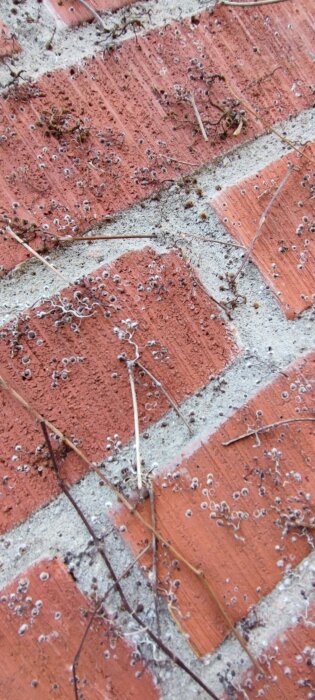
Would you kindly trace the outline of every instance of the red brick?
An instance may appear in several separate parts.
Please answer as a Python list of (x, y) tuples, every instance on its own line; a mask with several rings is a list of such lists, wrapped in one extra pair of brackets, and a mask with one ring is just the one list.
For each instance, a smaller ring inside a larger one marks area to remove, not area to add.
[(14, 35), (12, 35), (10, 31), (6, 25), (0, 20), (0, 59), (13, 55), (21, 51), (20, 45)]
[[(314, 462), (314, 424), (305, 422), (287, 425), (259, 435), (259, 446), (253, 436), (226, 448), (223, 442), (256, 426), (265, 425), (283, 419), (311, 416), (312, 397), (310, 393), (312, 372), (315, 355), (308, 355), (297, 364), (291, 366), (223, 424), (216, 433), (194, 443), (167, 469), (155, 481), (154, 487), (157, 530), (196, 567), (201, 568), (234, 623), (246, 615), (250, 607), (272, 590), (288, 566), (294, 567), (310, 550), (306, 537), (301, 537), (301, 527), (294, 527), (284, 534), (285, 519), (280, 513), (289, 513), (289, 508), (299, 508), (307, 525), (314, 514), (314, 505), (305, 494), (314, 494), (315, 476), (311, 466), (312, 454)], [(159, 553), (159, 578), (161, 591), (175, 595), (173, 614), (182, 629), (189, 635), (190, 643), (201, 654), (209, 652), (223, 640), (228, 630), (215, 604), (211, 602), (203, 585), (181, 562), (179, 566), (164, 547)], [(148, 535), (131, 515), (127, 516), (123, 510), (119, 510), (118, 520), (128, 525), (127, 540), (139, 548)], [(233, 526), (228, 525), (223, 512), (217, 511), (217, 518), (211, 519), (210, 513), (215, 511), (215, 504), (226, 503), (230, 513), (248, 513), (248, 519), (232, 521), (241, 528), (235, 531), (235, 535), (245, 540), (235, 538)], [(144, 510), (148, 520), (151, 518), (148, 505)]]
[[(262, 665), (266, 670), (266, 677), (262, 679), (252, 672), (247, 672), (244, 676), (240, 685), (245, 690), (249, 700), (260, 697), (270, 700), (315, 700), (314, 670), (315, 662), (314, 635), (314, 623), (315, 605), (313, 604), (307, 611), (307, 617), (299, 619), (299, 623), (289, 628), (275, 639), (266, 650), (263, 655), (266, 663)], [(239, 690), (232, 695), (228, 694), (224, 695), (225, 700), (243, 700), (244, 694)]]
[[(87, 624), (86, 613), (93, 610), (93, 605), (79, 590), (61, 562), (44, 560), (27, 570), (1, 592), (0, 611), (1, 630), (0, 641), (1, 659), (0, 690), (1, 697), (7, 700), (24, 700), (38, 696), (42, 700), (49, 700), (53, 697), (65, 700), (72, 700), (74, 696), (72, 680), (72, 665)], [(92, 627), (85, 642), (77, 670), (80, 691), (84, 691), (84, 700), (94, 700), (98, 698), (123, 698), (134, 700), (143, 697), (154, 700), (159, 696), (147, 671), (136, 677), (137, 671), (143, 671), (143, 663), (137, 662), (131, 666), (133, 647), (118, 638), (114, 648), (109, 647), (111, 636), (109, 626), (104, 619), (96, 621)], [(104, 652), (109, 652), (109, 658), (104, 657)]]
[[(68, 25), (73, 26), (78, 25), (86, 21), (93, 21), (93, 15), (77, 0), (49, 0), (50, 3), (57, 15)], [(136, 0), (89, 0), (89, 3), (93, 9), (99, 12), (114, 11), (126, 6), (133, 4)], [(106, 17), (104, 22), (106, 25)]]
[[(69, 436), (74, 436), (92, 460), (101, 460), (106, 453), (107, 437), (119, 433), (119, 440), (125, 443), (132, 438), (134, 432), (133, 413), (127, 367), (118, 357), (124, 351), (130, 359), (134, 356), (134, 347), (118, 338), (113, 331), (114, 327), (126, 328), (122, 320), (130, 319), (140, 323), (133, 339), (139, 344), (142, 361), (172, 394), (178, 403), (208, 382), (209, 377), (220, 373), (236, 353), (236, 346), (218, 313), (218, 308), (196, 281), (193, 273), (175, 252), (160, 256), (148, 248), (141, 252), (124, 255), (109, 267), (103, 268), (87, 281), (87, 289), (79, 285), (61, 293), (61, 297), (74, 301), (73, 295), (81, 289), (83, 297), (88, 295), (90, 287), (104, 304), (109, 316), (105, 317), (103, 308), (95, 304), (94, 316), (81, 322), (80, 333), (73, 332), (68, 324), (56, 327), (54, 322), (61, 318), (60, 313), (38, 318), (38, 312), (52, 310), (51, 302), (46, 302), (41, 308), (29, 311), (25, 320), (21, 320), (14, 336), (8, 327), (4, 331), (0, 351), (0, 363), (13, 386)], [(57, 492), (54, 476), (41, 452), (34, 451), (43, 442), (41, 432), (32, 419), (8, 395), (2, 393), (3, 439), (1, 472), (3, 476), (1, 530), (5, 529), (22, 520), (35, 508), (51, 499)], [(170, 407), (162, 393), (147, 376), (141, 376), (136, 370), (136, 390), (139, 407), (140, 427), (142, 431), (164, 414)], [(68, 455), (64, 467), (65, 477), (71, 481), (81, 477), (85, 468), (74, 455)], [(64, 365), (61, 358), (84, 357), (82, 362)], [(69, 372), (68, 380), (56, 379), (54, 388), (53, 373)], [(38, 473), (37, 466), (44, 466), (44, 473)], [(108, 279), (101, 277), (104, 270), (109, 273)], [(23, 357), (31, 360), (23, 365)], [(15, 445), (21, 445), (22, 449), (17, 451)], [(21, 469), (26, 463), (28, 471)], [(107, 290), (108, 297), (101, 296)]]
[(253, 249), (252, 258), (256, 263), (280, 302), (287, 317), (292, 318), (311, 306), (314, 300), (314, 266), (315, 262), (314, 231), (315, 227), (313, 199), (315, 188), (314, 162), (315, 150), (315, 143), (311, 143), (304, 153), (313, 159), (312, 163), (293, 153), (271, 164), (258, 173), (221, 192), (211, 202), (230, 234), (247, 247), (250, 245), (258, 229), (259, 221), (284, 177), (291, 163), (295, 168), (271, 207)]
[[(218, 7), (212, 15), (204, 11), (193, 22), (188, 18), (124, 43), (112, 52), (99, 53), (76, 68), (50, 73), (33, 85), (26, 84), (14, 89), (9, 97), (0, 103), (1, 126), (0, 135), (7, 138), (1, 142), (0, 159), (1, 216), (17, 217), (12, 227), (36, 248), (42, 250), (52, 245), (51, 237), (86, 230), (110, 215), (145, 198), (181, 175), (185, 174), (262, 132), (271, 125), (312, 105), (314, 100), (310, 85), (313, 77), (311, 20), (312, 2), (293, 0), (273, 7), (260, 7), (250, 12)], [(257, 122), (248, 114), (248, 123), (238, 136), (233, 135), (236, 125), (229, 129), (226, 138), (222, 138), (223, 124), (211, 126), (223, 114), (209, 103), (225, 100), (228, 107), (235, 100), (228, 87), (220, 80), (207, 84), (207, 76), (215, 73), (224, 74), (235, 91), (246, 99), (263, 122)], [(2, 235), (0, 256), (4, 272), (28, 257), (26, 251), (10, 238)], [(208, 143), (200, 135), (191, 103), (177, 99), (177, 91), (193, 90), (198, 108), (209, 132)]]

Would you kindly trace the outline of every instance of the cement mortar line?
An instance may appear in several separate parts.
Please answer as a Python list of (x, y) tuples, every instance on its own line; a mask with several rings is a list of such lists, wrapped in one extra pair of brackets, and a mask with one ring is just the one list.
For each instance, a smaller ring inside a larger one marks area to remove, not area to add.
[[(0, 5), (1, 17), (11, 31), (15, 32), (22, 49), (22, 53), (13, 57), (14, 70), (25, 70), (24, 78), (37, 79), (45, 73), (78, 64), (98, 51), (102, 51), (111, 41), (100, 43), (101, 40), (106, 40), (108, 34), (101, 31), (96, 22), (82, 24), (77, 27), (68, 27), (55, 13), (47, 0), (39, 6), (37, 0), (27, 0), (27, 6), (19, 6), (17, 14), (12, 15), (10, 4), (5, 0), (1, 0)], [(100, 12), (102, 19), (110, 31), (129, 19), (139, 18), (142, 26), (137, 28), (137, 35), (141, 36), (153, 29), (161, 27), (170, 22), (184, 19), (202, 11), (211, 9), (215, 4), (215, 0), (209, 0), (206, 5), (198, 0), (145, 0), (112, 12)], [(136, 37), (131, 24), (123, 34), (112, 42), (115, 46), (119, 46), (127, 40)], [(0, 67), (0, 84), (5, 84), (10, 77), (8, 68)], [(38, 21), (28, 22), (25, 15), (31, 16), (35, 20), (40, 12)], [(55, 29), (51, 49), (45, 48), (51, 38)], [(10, 59), (6, 60), (9, 66)]]
[[(220, 224), (222, 235), (217, 236), (218, 225), (212, 211), (208, 222), (202, 222), (188, 210), (180, 223), (177, 212), (182, 209), (184, 200), (190, 198), (181, 191), (176, 184), (161, 193), (161, 200), (157, 202), (150, 198), (116, 214), (114, 223), (104, 228), (104, 234), (109, 232), (114, 235), (144, 232), (154, 234), (156, 239), (147, 243), (156, 243), (162, 250), (174, 241), (174, 236), (167, 235), (167, 231), (187, 231), (202, 236), (209, 235), (209, 230), (214, 229), (214, 237), (225, 237), (227, 241), (231, 239)], [(266, 134), (235, 149), (196, 171), (197, 180), (204, 193), (202, 199), (198, 198), (195, 204), (209, 212), (209, 199), (215, 195), (218, 184), (222, 188), (235, 184), (244, 177), (252, 175), (290, 150), (272, 134)], [(40, 299), (44, 299), (60, 291), (62, 285), (54, 275), (45, 270), (45, 284), (39, 284), (38, 277), (42, 277), (42, 264), (36, 261), (30, 260), (19, 266), (0, 281), (0, 324), (7, 322), (13, 316), (22, 311), (25, 306), (25, 298), (30, 306)], [(84, 274), (90, 273), (101, 264), (112, 261), (125, 252), (143, 247), (143, 240), (101, 241), (91, 244), (77, 242), (52, 251), (46, 258), (74, 281)], [(311, 110), (307, 110), (290, 120), (283, 122), (280, 126), (290, 139), (303, 140), (315, 139), (315, 116)], [(95, 229), (91, 229), (89, 234), (93, 235)]]

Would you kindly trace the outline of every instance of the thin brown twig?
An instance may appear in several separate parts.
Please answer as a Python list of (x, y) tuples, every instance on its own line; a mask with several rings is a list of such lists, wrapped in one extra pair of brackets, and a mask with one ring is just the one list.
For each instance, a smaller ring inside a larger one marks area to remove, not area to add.
[[(164, 394), (167, 399), (182, 421), (189, 431), (190, 435), (193, 435), (193, 430), (180, 410), (179, 406), (176, 402), (165, 389), (161, 382), (141, 363), (137, 360), (137, 366), (146, 372), (155, 383), (161, 390)], [(205, 453), (208, 459), (211, 460), (211, 455), (209, 450), (206, 444), (201, 439), (201, 446)]]
[(203, 123), (201, 117), (200, 113), (196, 104), (195, 98), (193, 92), (189, 92), (188, 97), (188, 98), (192, 105), (198, 124), (202, 135), (205, 141), (208, 141), (208, 137)]
[(142, 363), (137, 360), (136, 365), (148, 375), (159, 389), (160, 389), (166, 398), (177, 414), (185, 424), (190, 434), (193, 432), (188, 422), (182, 413), (178, 405), (171, 396), (166, 390), (162, 384)]
[(118, 239), (116, 240), (125, 239), (142, 239), (142, 238), (146, 239), (155, 238), (154, 234), (123, 234), (119, 235), (104, 235), (82, 236), (77, 236), (63, 239), (59, 239), (60, 243), (65, 244), (74, 242), (79, 241), (87, 241), (92, 242), (98, 240), (113, 240)]
[(239, 103), (243, 105), (248, 112), (253, 116), (255, 120), (261, 122), (266, 130), (266, 131), (270, 131), (274, 134), (284, 143), (288, 145), (297, 153), (308, 161), (314, 165), (315, 164), (315, 160), (309, 156), (304, 153), (298, 146), (288, 138), (279, 132), (276, 128), (271, 125), (265, 123), (261, 116), (258, 115), (255, 111), (250, 105), (246, 99), (239, 95), (235, 89), (232, 86), (229, 80), (222, 74), (222, 79), (225, 83), (231, 93), (236, 99)]
[(96, 607), (91, 616), (85, 628), (84, 633), (81, 639), (80, 644), (76, 653), (74, 659), (72, 666), (72, 674), (73, 684), (74, 690), (75, 700), (80, 700), (79, 693), (78, 685), (78, 681), (76, 673), (77, 666), (78, 666), (83, 647), (89, 632), (93, 622), (96, 616), (102, 607), (105, 597), (104, 597), (103, 601)]
[[(175, 242), (182, 240), (180, 239), (187, 240), (195, 240), (204, 242), (208, 243), (217, 244), (240, 249), (244, 249), (246, 247), (243, 245), (229, 240), (225, 241), (221, 239), (216, 239), (209, 237), (193, 236), (195, 235), (182, 233), (176, 236)], [(165, 230), (164, 233), (168, 233)]]
[[(42, 415), (28, 402), (0, 375), (0, 386), (5, 390), (41, 423), (42, 422), (56, 434), (72, 450), (76, 453), (89, 468), (97, 474), (102, 482), (107, 485), (129, 512), (132, 515), (146, 528), (153, 533), (153, 527), (116, 487), (112, 484), (95, 464), (90, 461), (83, 451), (79, 448), (56, 427), (53, 423), (49, 421)], [(242, 635), (234, 626), (229, 616), (226, 612), (217, 595), (211, 585), (205, 577), (203, 571), (195, 567), (192, 563), (162, 536), (159, 532), (155, 531), (156, 538), (166, 547), (193, 573), (194, 573), (204, 586), (208, 593), (211, 599), (217, 606), (230, 631), (233, 633), (248, 656), (258, 671), (264, 675), (264, 671), (249, 649)], [(113, 571), (111, 564), (102, 549), (101, 553), (109, 571)], [(193, 672), (185, 670), (190, 676)], [(195, 677), (196, 682), (200, 684), (199, 679)], [(169, 650), (164, 652), (169, 656)], [(177, 664), (182, 668), (182, 662)], [(153, 634), (150, 630), (151, 639)], [(121, 596), (124, 593), (119, 591)], [(140, 621), (142, 626), (145, 624)]]
[(220, 239), (208, 238), (205, 237), (203, 238), (198, 239), (204, 242), (232, 247), (240, 249), (244, 249), (245, 247), (244, 245), (235, 243), (231, 241), (225, 241)]
[(255, 435), (269, 431), (270, 429), (274, 429), (280, 426), (289, 424), (293, 423), (306, 422), (315, 422), (315, 417), (305, 417), (303, 418), (294, 418), (277, 421), (273, 423), (250, 430), (246, 433), (242, 434), (222, 443), (223, 446), (228, 446), (242, 440)]
[(286, 2), (288, 0), (251, 0), (247, 2), (242, 2), (238, 1), (234, 2), (233, 0), (217, 0), (217, 5), (236, 6), (240, 7), (253, 6), (265, 5), (274, 4), (282, 2)]
[(285, 174), (267, 206), (260, 218), (254, 237), (250, 244), (242, 262), (239, 268), (235, 274), (233, 274), (233, 282), (237, 279), (245, 267), (252, 253), (256, 243), (261, 234), (262, 228), (266, 221), (268, 215), (271, 209), (281, 192), (284, 188), (292, 172), (293, 168), (291, 166)]
[(59, 271), (59, 270), (46, 260), (46, 259), (30, 246), (26, 243), (12, 230), (10, 226), (6, 226), (6, 230), (12, 238), (22, 245), (31, 255), (35, 257), (53, 272), (68, 285), (72, 283)]
[[(200, 677), (196, 674), (164, 643), (162, 639), (151, 630), (142, 620), (129, 603), (120, 582), (106, 553), (89, 522), (71, 494), (68, 488), (65, 484), (60, 474), (59, 467), (54, 454), (47, 429), (48, 422), (42, 417), (41, 425), (49, 451), (53, 467), (60, 487), (75, 509), (91, 536), (95, 545), (105, 564), (115, 584), (115, 588), (119, 594), (123, 607), (132, 617), (137, 623), (167, 656), (180, 668), (188, 675), (214, 700), (220, 700), (213, 691), (204, 683)], [(91, 464), (86, 456), (77, 448), (74, 451), (81, 456), (84, 461), (97, 473), (104, 483), (108, 485), (119, 497), (120, 494), (122, 502), (126, 502), (129, 511), (133, 512), (137, 512), (115, 487), (104, 477), (98, 468)], [(76, 446), (67, 439), (65, 444)], [(62, 434), (57, 429), (56, 434)], [(3, 379), (0, 382), (3, 387)], [(152, 532), (152, 526), (150, 525), (150, 529)], [(22, 404), (25, 405), (24, 399)]]
[(171, 162), (175, 162), (175, 163), (187, 165), (191, 167), (197, 168), (198, 167), (198, 163), (194, 163), (177, 159), (166, 155), (167, 154), (158, 154), (158, 156), (157, 157), (165, 159)]
[(104, 31), (109, 32), (109, 30), (106, 26), (101, 17), (91, 5), (85, 0), (79, 0), (79, 1), (93, 16), (97, 22)]
[[(75, 700), (79, 700), (78, 680), (76, 674), (77, 669), (86, 639), (93, 622), (98, 613), (100, 612), (107, 598), (116, 588), (116, 582), (114, 582), (108, 589), (92, 613), (86, 626), (77, 651), (74, 658), (72, 666), (72, 673), (75, 696)], [(118, 578), (119, 583), (125, 578), (136, 564), (152, 546), (150, 544), (141, 550), (141, 551)]]
[(156, 621), (156, 626), (157, 634), (161, 637), (161, 629), (159, 613), (159, 603), (157, 594), (158, 584), (157, 559), (157, 541), (155, 533), (156, 531), (156, 524), (155, 501), (154, 488), (151, 483), (149, 490), (150, 505), (151, 515), (151, 523), (154, 530), (152, 533), (152, 588), (154, 596), (154, 602)]

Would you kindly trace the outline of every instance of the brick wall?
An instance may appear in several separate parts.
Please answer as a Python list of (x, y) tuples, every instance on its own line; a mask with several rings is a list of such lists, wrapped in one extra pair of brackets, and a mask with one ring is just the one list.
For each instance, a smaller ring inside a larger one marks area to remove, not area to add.
[(315, 698), (314, 599), (314, 352), (313, 348), (315, 140), (313, 68), (313, 9), (311, 0), (284, 0), (254, 7), (192, 0), (104, 1), (28, 0), (1, 4), (0, 47), (0, 220), (1, 494), (0, 697), (10, 700), (38, 697), (89, 700), (100, 698), (271, 698)]

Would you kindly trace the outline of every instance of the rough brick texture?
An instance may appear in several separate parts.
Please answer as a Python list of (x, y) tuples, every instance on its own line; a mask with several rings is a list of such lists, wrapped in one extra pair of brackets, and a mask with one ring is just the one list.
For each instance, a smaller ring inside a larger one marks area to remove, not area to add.
[(16, 38), (10, 31), (6, 25), (0, 20), (0, 59), (13, 55), (17, 53), (21, 50), (18, 42)]
[[(31, 698), (72, 700), (74, 696), (72, 665), (82, 639), (90, 614), (95, 607), (79, 590), (61, 562), (43, 560), (27, 570), (0, 593), (0, 623), (1, 627), (0, 644), (1, 656), (0, 695), (7, 700), (25, 700)], [(92, 626), (84, 645), (77, 670), (79, 693), (83, 693), (85, 700), (94, 700), (103, 698), (136, 700), (141, 696), (153, 700), (159, 696), (148, 671), (143, 672), (143, 664), (133, 658), (134, 648), (119, 639), (112, 645), (112, 632), (104, 619), (98, 619)]]
[(229, 693), (224, 696), (224, 700), (243, 700), (245, 691), (249, 700), (253, 700), (261, 697), (270, 700), (314, 700), (315, 696), (314, 674), (315, 660), (314, 634), (315, 608), (314, 604), (309, 607), (305, 616), (301, 616), (299, 622), (288, 629), (273, 641), (261, 657), (266, 674), (265, 678), (261, 678), (251, 671), (245, 674), (238, 686), (242, 686), (243, 691), (234, 689), (232, 683), (229, 689)]
[[(15, 230), (36, 249), (45, 249), (53, 244), (52, 237), (87, 229), (123, 208), (147, 196), (176, 178), (262, 132), (271, 125), (313, 104), (314, 99), (310, 85), (313, 74), (311, 13), (313, 2), (293, 0), (273, 8), (256, 8), (255, 14), (218, 6), (213, 15), (203, 12), (192, 21), (188, 18), (124, 43), (112, 52), (100, 53), (77, 67), (48, 74), (36, 83), (17, 86), (0, 105), (1, 129), (0, 174), (1, 214), (4, 232), (0, 238), (1, 264), (4, 272), (26, 258), (25, 250), (5, 234), (6, 216)], [(201, 136), (189, 96), (192, 90), (208, 135), (208, 143)], [(257, 113), (257, 121), (248, 112), (245, 125), (241, 106), (235, 101), (235, 90)], [(224, 75), (228, 82), (213, 77), (214, 74)], [(222, 118), (222, 109), (229, 111)]]
[[(50, 3), (58, 17), (60, 17), (67, 25), (74, 26), (82, 23), (86, 21), (91, 21), (94, 19), (92, 13), (77, 0), (49, 0)], [(89, 0), (89, 3), (92, 8), (98, 12), (113, 11), (132, 4), (136, 1), (134, 0)]]
[[(252, 399), (246, 406), (235, 413), (214, 435), (192, 444), (181, 457), (155, 481), (155, 502), (157, 530), (196, 567), (201, 568), (234, 622), (246, 615), (251, 605), (255, 604), (274, 587), (284, 573), (297, 564), (310, 550), (306, 528), (302, 537), (303, 528), (313, 527), (314, 514), (310, 500), (315, 484), (314, 469), (314, 426), (313, 422), (290, 424), (246, 439), (229, 446), (223, 446), (223, 442), (252, 428), (289, 418), (310, 417), (312, 404), (311, 389), (315, 355), (308, 355), (298, 363), (290, 367)], [(159, 575), (161, 591), (174, 598), (170, 610), (178, 623), (189, 635), (190, 643), (201, 654), (211, 651), (226, 635), (227, 629), (215, 605), (209, 598), (201, 582), (180, 563), (176, 562), (163, 548), (159, 558)], [(127, 518), (129, 541), (142, 547), (148, 534), (139, 527), (132, 515)], [(120, 522), (126, 522), (126, 512), (120, 512)], [(148, 506), (144, 511), (150, 521), (150, 510)]]
[(270, 165), (260, 172), (223, 191), (212, 200), (212, 204), (230, 233), (246, 247), (250, 245), (258, 230), (259, 223), (273, 196), (283, 181), (289, 166), (294, 168), (285, 184), (266, 215), (265, 223), (261, 225), (260, 232), (252, 252), (252, 257), (261, 270), (269, 284), (276, 294), (288, 318), (293, 317), (312, 305), (314, 298), (314, 271), (315, 257), (314, 236), (315, 230), (314, 207), (315, 180), (314, 167), (315, 144), (311, 143), (303, 152), (310, 160), (293, 153)]
[[(124, 354), (131, 360), (135, 355), (135, 346), (120, 338), (115, 331), (127, 332), (139, 346), (141, 361), (166, 387), (178, 403), (199, 389), (226, 367), (236, 352), (236, 347), (220, 316), (218, 308), (196, 280), (193, 272), (175, 252), (160, 256), (148, 248), (141, 252), (124, 255), (112, 265), (101, 269), (86, 280), (86, 288), (79, 285), (61, 293), (60, 298), (32, 310), (26, 318), (3, 329), (0, 353), (5, 373), (16, 389), (68, 435), (76, 439), (92, 460), (102, 459), (114, 445), (123, 443), (132, 438), (134, 427), (133, 411), (126, 363), (118, 357)], [(1, 469), (5, 485), (2, 495), (1, 530), (23, 519), (35, 508), (52, 497), (57, 492), (53, 476), (41, 447), (42, 437), (39, 428), (33, 427), (34, 420), (8, 396), (2, 393), (4, 431)], [(135, 373), (140, 426), (141, 431), (171, 408), (162, 393), (147, 375), (142, 376), (137, 369)], [(72, 481), (80, 476), (84, 467), (73, 454), (65, 459), (65, 477)], [(69, 301), (76, 313), (94, 316), (81, 320), (66, 311)], [(136, 329), (125, 323), (128, 319), (139, 324)]]

